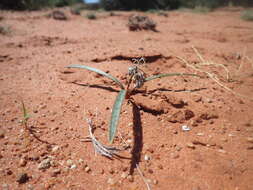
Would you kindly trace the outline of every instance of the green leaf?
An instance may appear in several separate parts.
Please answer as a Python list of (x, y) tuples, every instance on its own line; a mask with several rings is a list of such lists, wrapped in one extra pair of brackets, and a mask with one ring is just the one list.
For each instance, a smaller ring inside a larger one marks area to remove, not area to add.
[(166, 77), (175, 76), (194, 76), (199, 77), (199, 75), (187, 73), (166, 73), (164, 74), (154, 75), (150, 77), (145, 78), (145, 81), (149, 81), (154, 79)]
[(69, 65), (71, 66), (67, 66), (67, 68), (79, 68), (84, 69), (95, 72), (108, 78), (112, 80), (118, 84), (121, 88), (122, 89), (124, 89), (124, 86), (123, 85), (118, 79), (107, 73), (105, 73), (105, 72), (98, 69), (83, 65)]
[(109, 142), (112, 143), (114, 139), (116, 133), (118, 122), (119, 121), (121, 108), (126, 95), (126, 90), (121, 90), (117, 96), (115, 101), (114, 104), (112, 112), (110, 124), (109, 129)]
[(23, 115), (24, 121), (26, 121), (30, 118), (29, 114), (28, 114), (23, 101), (22, 100), (22, 105)]

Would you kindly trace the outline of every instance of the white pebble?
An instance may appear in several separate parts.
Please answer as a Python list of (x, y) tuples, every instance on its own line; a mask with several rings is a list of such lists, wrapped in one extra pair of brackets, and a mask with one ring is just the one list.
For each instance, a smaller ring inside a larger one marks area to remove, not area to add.
[(146, 154), (144, 157), (144, 160), (147, 161), (151, 159), (149, 155)]
[(183, 131), (190, 131), (190, 127), (186, 125), (184, 125), (181, 127)]

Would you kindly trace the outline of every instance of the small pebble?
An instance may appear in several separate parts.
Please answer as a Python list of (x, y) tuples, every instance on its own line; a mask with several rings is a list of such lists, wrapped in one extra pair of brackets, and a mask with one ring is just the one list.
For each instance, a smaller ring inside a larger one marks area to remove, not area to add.
[(225, 138), (221, 138), (221, 141), (225, 142), (229, 141)]
[(158, 184), (158, 180), (154, 179), (153, 182), (155, 185)]
[(8, 167), (6, 170), (6, 174), (8, 175), (12, 175), (13, 173)]
[(26, 174), (28, 173), (20, 173), (22, 174), (18, 174), (17, 178), (17, 182), (20, 184), (26, 183), (29, 179), (28, 175)]
[(127, 178), (129, 182), (133, 182), (134, 180), (134, 179), (132, 175), (128, 175)]
[(67, 166), (71, 167), (72, 164), (73, 166), (73, 161), (69, 159), (69, 160), (66, 161)]
[(226, 154), (226, 151), (222, 149), (218, 149), (218, 152), (225, 154)]
[(198, 133), (195, 135), (200, 136), (204, 136), (204, 133)]
[(183, 148), (178, 145), (176, 145), (175, 149), (177, 150), (175, 151), (179, 151)]
[(188, 148), (195, 149), (195, 147), (193, 143), (187, 143), (186, 145)]
[(78, 167), (74, 164), (70, 166), (70, 169), (76, 169)]
[(149, 155), (145, 154), (144, 159), (145, 161), (149, 161), (151, 159)]
[(30, 184), (28, 184), (27, 189), (28, 190), (35, 190), (35, 188)]
[(192, 144), (196, 145), (200, 145), (204, 146), (208, 145), (206, 143), (198, 140), (194, 140), (193, 139)]
[(160, 163), (158, 166), (159, 169), (163, 169), (163, 167)]
[(52, 148), (52, 152), (55, 152), (59, 150), (61, 148), (59, 146), (55, 146)]
[(0, 139), (5, 137), (5, 131), (1, 129), (0, 130)]
[(107, 183), (110, 185), (115, 185), (115, 181), (111, 178), (108, 178)]
[(172, 159), (176, 159), (180, 157), (178, 153), (174, 152), (170, 154), (170, 156)]
[(99, 172), (99, 174), (104, 174), (104, 169), (100, 169)]
[(52, 172), (51, 176), (54, 177), (55, 177), (61, 173), (61, 169), (54, 169)]
[(253, 137), (248, 137), (247, 140), (249, 143), (253, 143)]
[(47, 169), (50, 168), (51, 164), (51, 160), (52, 159), (49, 158), (45, 159), (42, 161), (41, 162), (38, 166), (38, 169), (41, 170)]
[(84, 169), (86, 173), (89, 173), (91, 170), (87, 165)]
[(128, 173), (127, 172), (123, 172), (121, 175), (121, 178), (125, 179), (126, 177), (127, 179)]
[(115, 173), (114, 172), (113, 168), (109, 168), (109, 173), (111, 174)]
[(186, 125), (184, 125), (181, 127), (183, 131), (190, 131), (190, 127)]
[(153, 174), (153, 170), (152, 169), (148, 169), (148, 173)]
[(19, 163), (19, 166), (22, 167), (26, 166), (27, 162), (26, 160), (22, 158)]

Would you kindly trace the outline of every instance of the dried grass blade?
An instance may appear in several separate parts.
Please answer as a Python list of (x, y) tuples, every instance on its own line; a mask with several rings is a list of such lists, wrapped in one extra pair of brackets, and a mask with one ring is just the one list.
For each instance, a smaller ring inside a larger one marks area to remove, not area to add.
[(162, 74), (156, 75), (149, 77), (145, 78), (145, 81), (149, 81), (154, 79), (166, 77), (175, 76), (192, 76), (199, 77), (199, 76), (195, 74), (185, 73), (166, 73)]
[(98, 141), (93, 134), (92, 130), (93, 126), (92, 128), (92, 123), (90, 119), (87, 119), (88, 126), (89, 128), (89, 132), (90, 138), (94, 148), (95, 152), (106, 157), (110, 158), (114, 157), (116, 152), (120, 151), (120, 150), (114, 147), (109, 147), (105, 146)]

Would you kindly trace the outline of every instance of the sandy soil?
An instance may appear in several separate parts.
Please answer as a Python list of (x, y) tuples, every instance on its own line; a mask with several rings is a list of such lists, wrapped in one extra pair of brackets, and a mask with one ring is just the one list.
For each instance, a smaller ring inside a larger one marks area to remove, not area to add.
[[(145, 13), (156, 22), (158, 32), (150, 31), (129, 31), (127, 25), (128, 17), (132, 12), (117, 12), (115, 17), (104, 12), (99, 13), (97, 20), (89, 20), (83, 16), (71, 15), (69, 9), (63, 9), (69, 18), (65, 22), (45, 16), (51, 11), (23, 12), (0, 11), (1, 25), (10, 26), (11, 32), (6, 35), (0, 35), (0, 94), (0, 168), (0, 189), (7, 190), (36, 190), (51, 189), (86, 190), (122, 189), (129, 190), (146, 189), (146, 185), (135, 167), (137, 163), (151, 189), (206, 190), (249, 190), (253, 188), (253, 63), (248, 59), (253, 57), (253, 24), (240, 19), (240, 9), (222, 9), (206, 14), (176, 11), (168, 13), (168, 17)], [(202, 77), (170, 77), (151, 81), (131, 97), (141, 109), (134, 109), (126, 101), (123, 106), (117, 136), (114, 145), (120, 148), (128, 144), (128, 149), (119, 153), (123, 158), (112, 160), (94, 153), (93, 145), (89, 142), (84, 142), (88, 134), (88, 127), (85, 119), (90, 118), (96, 126), (95, 135), (102, 143), (108, 145), (108, 126), (112, 106), (119, 89), (107, 79), (89, 71), (74, 69), (66, 69), (65, 67), (72, 64), (83, 64), (104, 70), (124, 81), (132, 58), (146, 57), (147, 64), (140, 66), (148, 75), (173, 72), (197, 73)], [(214, 74), (225, 88), (212, 79), (204, 72), (197, 71), (183, 63), (177, 57), (183, 58), (195, 67), (202, 63), (207, 63), (210, 65), (200, 66), (201, 70)], [(22, 99), (30, 115), (28, 122), (29, 132), (22, 125)], [(192, 47), (193, 45), (205, 59), (205, 62), (199, 60)], [(182, 131), (183, 124), (189, 126), (190, 131)]]

